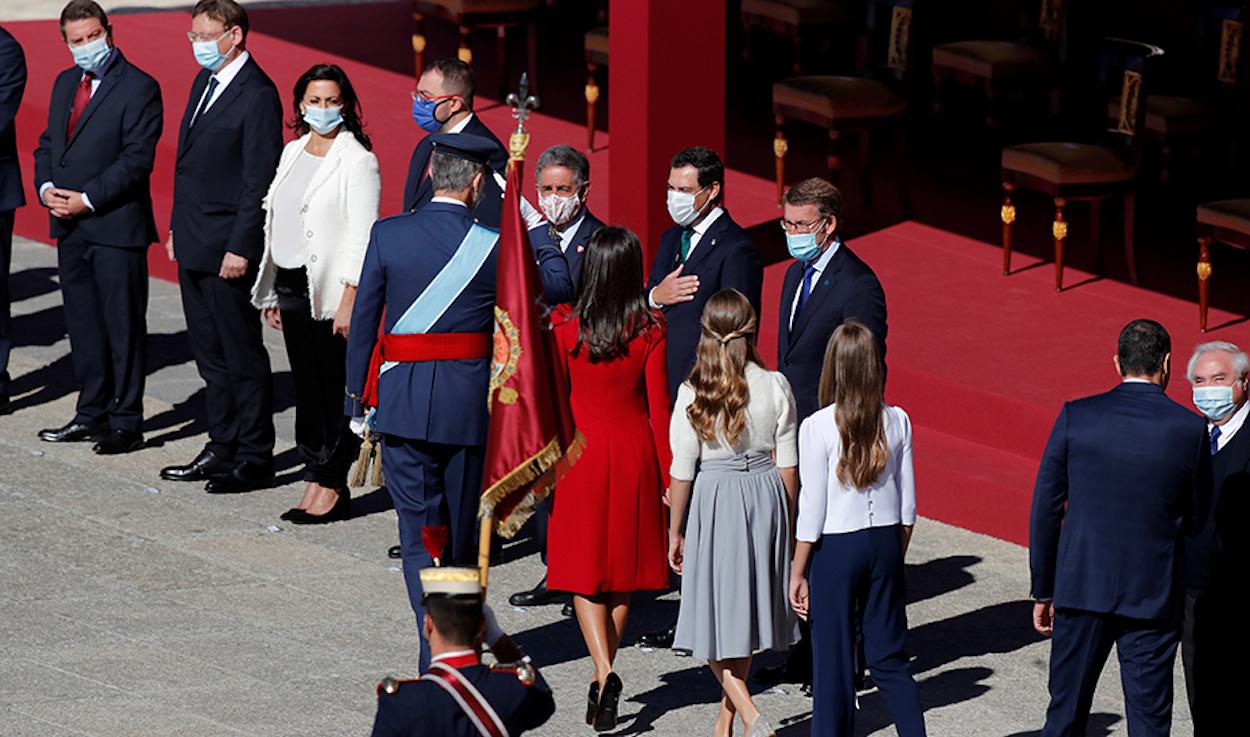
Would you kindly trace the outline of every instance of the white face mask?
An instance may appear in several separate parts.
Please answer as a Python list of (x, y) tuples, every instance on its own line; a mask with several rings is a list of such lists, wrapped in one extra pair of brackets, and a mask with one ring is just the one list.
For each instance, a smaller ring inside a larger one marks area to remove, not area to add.
[(569, 223), (575, 218), (581, 207), (580, 198), (576, 195), (563, 197), (554, 193), (540, 196), (539, 205), (544, 215), (553, 225), (560, 227)]
[(667, 208), (671, 218), (679, 226), (684, 227), (688, 226), (699, 218), (703, 210), (711, 201), (711, 197), (704, 203), (703, 207), (696, 210), (694, 204), (696, 197), (703, 188), (694, 193), (685, 193), (674, 190), (667, 191)]

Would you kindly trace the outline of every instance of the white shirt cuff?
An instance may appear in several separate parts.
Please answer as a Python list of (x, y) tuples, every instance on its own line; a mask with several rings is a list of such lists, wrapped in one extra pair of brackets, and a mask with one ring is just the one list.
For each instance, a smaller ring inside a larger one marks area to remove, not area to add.
[(41, 184), (38, 192), (41, 203), (43, 205), (44, 193), (49, 189), (54, 188), (54, 183), (50, 181)]
[(90, 211), (94, 212), (95, 209), (86, 193), (82, 191), (81, 196), (84, 204)]
[(660, 309), (662, 306), (654, 299), (653, 294), (656, 288), (652, 288), (652, 289), (648, 291), (648, 302), (650, 306), (654, 309)]

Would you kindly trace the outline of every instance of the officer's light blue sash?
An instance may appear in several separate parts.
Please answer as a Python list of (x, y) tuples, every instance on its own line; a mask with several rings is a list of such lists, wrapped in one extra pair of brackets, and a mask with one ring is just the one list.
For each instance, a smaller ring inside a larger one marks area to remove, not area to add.
[[(391, 334), (425, 334), (445, 313), (476, 275), (489, 256), (500, 236), (498, 231), (473, 223), (452, 257), (417, 298), (405, 311), (390, 330)], [(398, 364), (393, 360), (381, 364), (380, 375)]]

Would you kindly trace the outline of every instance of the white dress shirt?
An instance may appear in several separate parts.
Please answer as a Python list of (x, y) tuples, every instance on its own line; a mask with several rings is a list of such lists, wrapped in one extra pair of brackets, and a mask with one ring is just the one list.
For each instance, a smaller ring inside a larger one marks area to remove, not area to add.
[[(823, 273), (842, 244), (840, 238), (835, 236), (833, 241), (817, 259), (814, 265), (814, 271), (811, 281), (811, 289), (814, 290), (822, 277)], [(800, 281), (790, 308), (788, 323), (789, 327), (793, 329), (793, 324), (802, 292), (802, 277), (806, 269), (806, 265), (800, 275)]]
[[(208, 111), (216, 101), (220, 99), (223, 92), (230, 83), (239, 73), (250, 57), (250, 52), (244, 51), (221, 69), (211, 75), (218, 83), (210, 99), (205, 103), (205, 97), (208, 93), (210, 87), (206, 84), (205, 90), (197, 104), (193, 115)], [(195, 119), (190, 122), (194, 125)]]
[(561, 251), (566, 253), (581, 225), (585, 219), (585, 209), (583, 208), (581, 213), (578, 217), (563, 228), (557, 227), (557, 233), (559, 240), (559, 244)]
[[(1244, 424), (1249, 413), (1250, 415), (1250, 402), (1243, 402), (1242, 406), (1223, 424), (1219, 426), (1221, 434), (1217, 439), (1217, 452), (1225, 447)], [(1208, 422), (1208, 436), (1214, 426), (1215, 427), (1214, 423)]]
[(799, 465), (801, 481), (796, 529), (796, 539), (815, 543), (822, 535), (853, 532), (873, 527), (915, 524), (916, 514), (911, 425), (908, 415), (901, 408), (885, 405), (883, 419), (888, 455), (885, 469), (873, 483), (862, 489), (847, 486), (838, 480), (836, 472), (841, 453), (841, 442), (836, 420), (836, 405), (830, 405), (812, 415), (802, 423), (799, 433)]
[[(92, 98), (97, 91), (102, 81), (103, 77), (108, 71), (113, 64), (118, 53), (116, 47), (113, 47), (105, 61), (93, 75), (91, 79), (90, 90)], [(55, 186), (52, 180), (41, 184), (38, 192), (41, 203), (46, 190)], [(81, 193), (84, 206), (90, 211), (94, 213), (95, 209), (85, 191)], [(87, 73), (84, 71), (82, 76), (80, 76), (80, 85), (82, 79)]]

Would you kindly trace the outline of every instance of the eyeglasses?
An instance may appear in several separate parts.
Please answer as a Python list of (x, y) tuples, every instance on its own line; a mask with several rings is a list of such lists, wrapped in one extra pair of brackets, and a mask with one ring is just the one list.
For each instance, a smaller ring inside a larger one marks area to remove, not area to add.
[(225, 29), (220, 36), (215, 38), (193, 32), (187, 32), (188, 39), (193, 43), (214, 42), (219, 41), (227, 35), (235, 27), (231, 26)]
[(419, 91), (413, 91), (410, 93), (413, 100), (420, 99), (427, 102), (440, 102), (460, 97), (463, 95), (457, 94), (449, 94), (438, 96), (429, 96)]
[(793, 233), (802, 232), (804, 233), (811, 232), (820, 224), (824, 222), (825, 218), (819, 218), (805, 223), (780, 219), (779, 224), (782, 230), (787, 233)]

